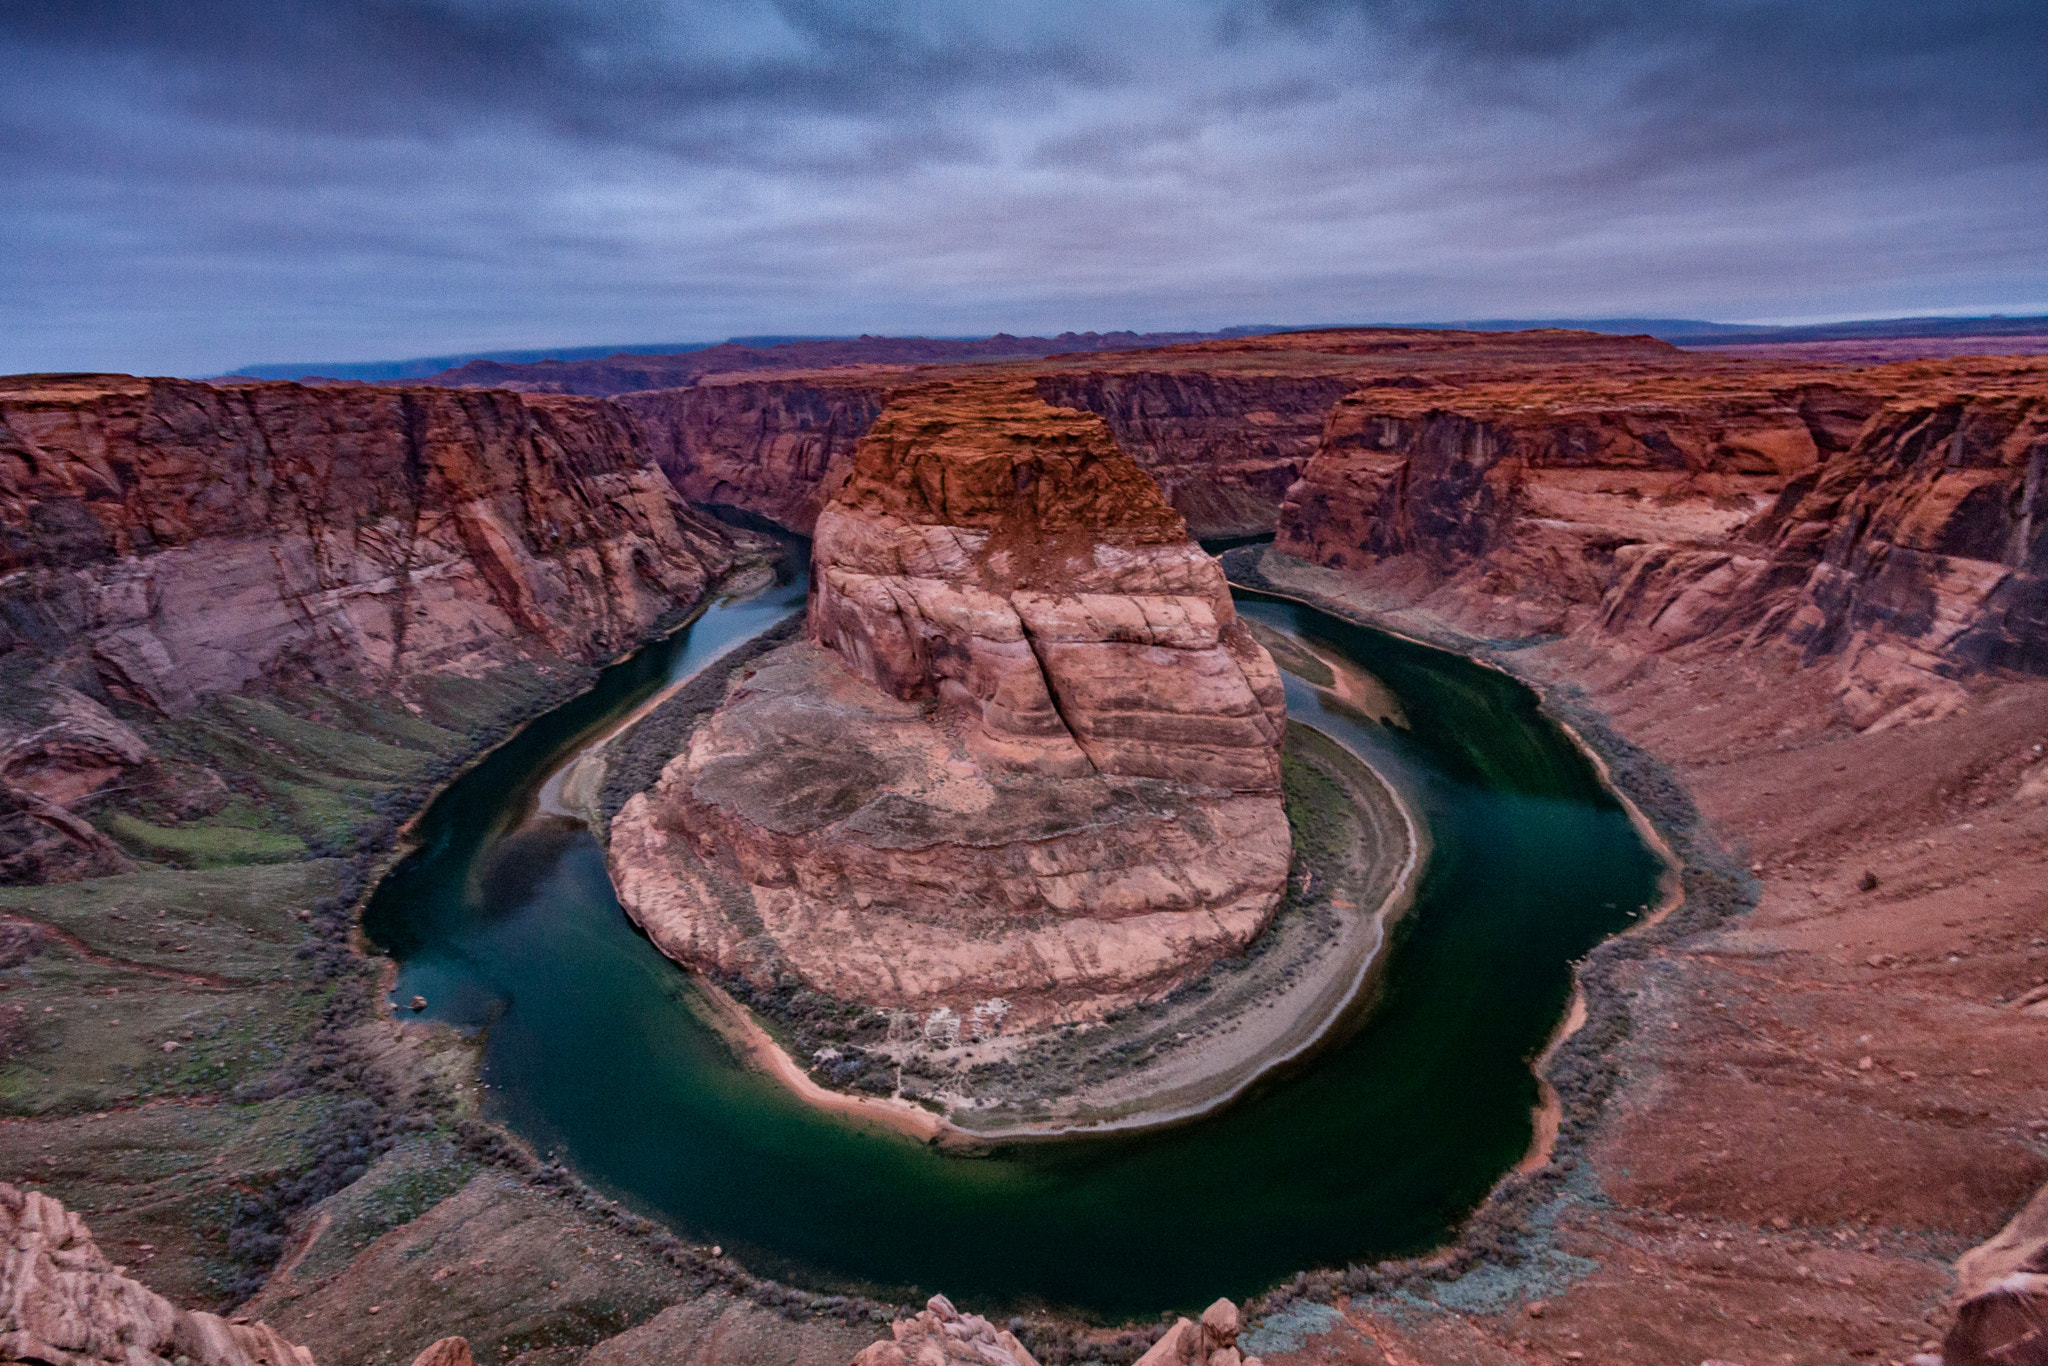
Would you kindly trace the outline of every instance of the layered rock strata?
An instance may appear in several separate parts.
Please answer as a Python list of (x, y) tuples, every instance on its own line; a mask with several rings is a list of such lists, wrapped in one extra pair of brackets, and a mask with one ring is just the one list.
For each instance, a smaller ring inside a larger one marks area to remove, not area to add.
[(2043, 672), (2043, 458), (2048, 365), (1979, 360), (1951, 366), (1904, 366), (1831, 378), (1631, 376), (1575, 383), (1474, 385), (1455, 392), (1362, 390), (1332, 410), (1317, 454), (1288, 495), (1275, 547), (1489, 636), (1595, 632), (1655, 651), (1719, 636), (1792, 642), (1808, 660), (1836, 659), (1843, 713), (1859, 726), (1935, 714), (1960, 698), (1954, 681), (1989, 666)]
[(310, 1352), (285, 1340), (265, 1323), (224, 1320), (215, 1314), (183, 1311), (123, 1273), (101, 1253), (80, 1217), (49, 1196), (0, 1183), (0, 1239), (5, 1239), (5, 1260), (0, 1265), (0, 1360), (62, 1366), (170, 1366), (173, 1361), (198, 1366), (315, 1366)]
[(862, 443), (851, 476), (818, 519), (809, 641), (776, 652), (735, 688), (651, 791), (628, 801), (611, 828), (611, 862), (624, 904), (672, 956), (765, 982), (789, 970), (822, 994), (878, 1006), (1007, 1019), (1015, 1025), (1091, 1016), (1164, 991), (1247, 944), (1266, 926), (1283, 886), (1290, 854), (1277, 765), (1285, 701), (1272, 661), (1237, 620), (1219, 569), (1186, 538), (1184, 524), (1093, 416), (1049, 407), (1017, 381), (935, 385), (898, 398)]
[(1152, 476), (1197, 537), (1226, 537), (1271, 531), (1286, 493), (1316, 449), (1329, 408), (1353, 387), (1352, 379), (1330, 375), (1243, 375), (1166, 371), (1061, 371), (1038, 378), (1037, 392), (1051, 404), (1094, 412), (1106, 421), (1120, 448)]
[(678, 605), (691, 602), (736, 555), (723, 530), (692, 513), (651, 462), (629, 418), (610, 405), (589, 399), (285, 384), (214, 385), (124, 377), (28, 378), (0, 388), (0, 649), (82, 644), (106, 685), (164, 712), (178, 712), (200, 693), (238, 686), (289, 653), (402, 678), (515, 648), (594, 660), (623, 648)]
[[(1453, 386), (1538, 370), (1550, 376), (1573, 367), (1730, 370), (1728, 363), (1690, 357), (1654, 340), (1557, 331), (1511, 334), (1372, 329), (1217, 340), (1115, 354), (1077, 346), (1028, 368), (1041, 399), (1102, 416), (1124, 453), (1155, 479), (1196, 536), (1237, 536), (1271, 531), (1283, 497), (1315, 450), (1330, 405), (1362, 385)], [(719, 363), (710, 351), (677, 358), (712, 371), (616, 373), (613, 362), (542, 363), (531, 366), (476, 364), (514, 390), (608, 394), (639, 417), (662, 466), (690, 500), (739, 508), (807, 535), (849, 465), (852, 450), (894, 390), (954, 378), (1015, 377), (1020, 365), (910, 365), (919, 351), (870, 338), (868, 342), (771, 349), (786, 365), (753, 367), (751, 351)]]
[[(73, 855), (38, 837), (4, 841), (9, 874), (28, 880), (115, 870), (119, 858), (69, 807), (152, 758), (145, 740), (106, 708), (125, 705), (146, 717), (180, 717), (204, 699), (289, 671), (301, 678), (405, 696), (432, 677), (482, 677), (512, 662), (596, 664), (692, 604), (741, 554), (728, 530), (690, 510), (652, 461), (632, 416), (601, 400), (439, 390), (252, 383), (221, 386), (120, 376), (32, 376), (0, 381), (0, 655), (9, 670), (7, 706), (0, 708), (0, 780), (10, 819), (24, 819)], [(148, 779), (181, 805), (219, 787), (218, 778), (149, 768)]]
[(885, 404), (890, 381), (865, 375), (849, 377), (820, 376), (798, 379), (752, 379), (626, 394), (616, 400), (642, 423), (654, 456), (679, 491), (692, 502), (736, 508), (766, 518), (805, 536), (812, 534), (820, 510), (844, 477), (854, 450)]

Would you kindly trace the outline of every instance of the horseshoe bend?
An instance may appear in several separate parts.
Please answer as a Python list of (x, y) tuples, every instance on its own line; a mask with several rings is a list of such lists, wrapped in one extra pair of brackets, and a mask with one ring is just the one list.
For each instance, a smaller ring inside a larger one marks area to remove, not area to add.
[(48, 1362), (475, 1359), (1192, 1362), (1888, 1359), (1936, 1340), (1953, 1363), (1984, 1360), (2042, 1311), (2043, 1043), (2048, 386), (2039, 357), (1962, 355), (1866, 365), (1731, 355), (1577, 331), (1342, 330), (1120, 343), (793, 343), (647, 362), (547, 362), (382, 386), (32, 375), (0, 381), (0, 1218), (12, 1243), (6, 1353)]
[[(623, 905), (667, 954), (765, 992), (787, 973), (826, 999), (892, 1012), (896, 1029), (953, 1056), (975, 1042), (1015, 1054), (1035, 1035), (1162, 999), (1261, 937), (1287, 891), (1292, 853), (1279, 761), (1287, 708), (1278, 668), (1234, 609), (1222, 571), (1094, 414), (1049, 406), (1028, 382), (989, 380), (917, 386), (893, 398), (856, 450), (848, 476), (817, 519), (805, 637), (755, 660), (650, 789), (627, 800), (610, 826), (608, 859)], [(1271, 1007), (1214, 1069), (1241, 1087), (1258, 1049), (1299, 1048), (1300, 1022)], [(1370, 870), (1394, 892), (1414, 849), (1384, 797), (1373, 806), (1393, 869)], [(1103, 1113), (1102, 1089), (1073, 1084), (1046, 1108), (1051, 1121)], [(1169, 1089), (1186, 1114), (1204, 1068), (1181, 1058)], [(1127, 1123), (1145, 1111), (1126, 1081), (1107, 1113)], [(987, 1125), (993, 1099), (964, 1096), (955, 1118)], [(1341, 1004), (1327, 992), (1296, 992), (1306, 1010)], [(1379, 939), (1375, 915), (1346, 928)], [(1354, 976), (1367, 964), (1334, 954)]]

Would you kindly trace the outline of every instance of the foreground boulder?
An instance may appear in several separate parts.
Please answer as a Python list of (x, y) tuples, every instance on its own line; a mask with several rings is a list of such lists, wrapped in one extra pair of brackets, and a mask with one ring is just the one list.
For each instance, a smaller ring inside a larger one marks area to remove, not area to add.
[(1958, 1301), (1956, 1322), (1941, 1342), (1940, 1366), (2048, 1366), (2048, 1189), (2038, 1193), (1998, 1235), (1957, 1259)]
[(1047, 406), (1024, 382), (934, 385), (897, 398), (861, 444), (851, 475), (818, 519), (809, 639), (776, 651), (738, 684), (651, 790), (625, 804), (611, 830), (611, 865), (623, 904), (671, 956), (766, 985), (789, 973), (828, 997), (981, 1024), (1083, 1019), (1162, 993), (1251, 942), (1272, 917), (1291, 857), (1278, 771), (1285, 702), (1276, 666), (1237, 619), (1220, 569), (1187, 538), (1185, 524), (1092, 415)]
[(124, 1366), (168, 1366), (174, 1359), (202, 1366), (315, 1366), (311, 1353), (286, 1341), (264, 1323), (231, 1322), (209, 1313), (183, 1311), (125, 1275), (102, 1255), (79, 1217), (48, 1196), (0, 1183), (0, 1236), (6, 1243), (5, 1263), (0, 1263), (0, 1361), (45, 1363), (49, 1366), (89, 1366), (112, 1362)]
[(1181, 1318), (1139, 1359), (1138, 1366), (1263, 1366), (1259, 1358), (1242, 1356), (1236, 1343), (1242, 1326), (1238, 1309), (1228, 1298), (1220, 1298), (1203, 1312), (1199, 1321)]
[[(854, 1358), (853, 1366), (1038, 1366), (1034, 1358), (1012, 1333), (997, 1328), (979, 1315), (961, 1313), (945, 1295), (933, 1295), (922, 1312), (891, 1324), (892, 1338), (871, 1344)], [(1180, 1317), (1139, 1360), (1137, 1366), (1262, 1366), (1259, 1358), (1242, 1356), (1237, 1345), (1241, 1324), (1238, 1307), (1222, 1297), (1205, 1310), (1198, 1321)]]
[(909, 1318), (896, 1320), (891, 1326), (893, 1339), (876, 1342), (855, 1355), (853, 1366), (1039, 1366), (1035, 1359), (1011, 1332), (996, 1328), (980, 1315), (961, 1314), (945, 1295), (933, 1295), (924, 1310)]

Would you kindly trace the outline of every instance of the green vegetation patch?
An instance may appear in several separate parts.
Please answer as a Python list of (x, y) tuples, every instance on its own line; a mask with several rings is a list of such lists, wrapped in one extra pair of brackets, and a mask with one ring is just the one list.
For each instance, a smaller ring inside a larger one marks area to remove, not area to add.
[(402, 748), (351, 729), (342, 729), (296, 716), (269, 702), (243, 696), (217, 697), (212, 707), (231, 724), (238, 725), (276, 754), (327, 774), (380, 782), (401, 781), (416, 775), (436, 753), (431, 747)]
[(186, 1104), (139, 1106), (0, 1125), (0, 1165), (13, 1181), (55, 1195), (88, 1221), (96, 1241), (108, 1256), (181, 1305), (219, 1310), (227, 1307), (228, 1230), (248, 1179), (264, 1180), (302, 1160), (300, 1136), (333, 1101), (320, 1095), (249, 1104)]
[[(177, 972), (201, 972), (252, 983), (267, 984), (303, 976), (292, 953), (306, 934), (299, 914), (341, 887), (344, 866), (337, 860), (315, 860), (284, 866), (262, 866), (187, 872), (152, 870), (74, 883), (0, 889), (0, 912), (49, 925), (84, 941), (91, 951), (136, 964)], [(12, 972), (0, 975), (0, 983), (16, 979)]]
[(1290, 723), (1281, 762), (1285, 805), (1298, 856), (1313, 866), (1323, 866), (1340, 858), (1355, 834), (1355, 820), (1350, 813), (1350, 795), (1322, 766), (1346, 758), (1335, 744), (1313, 729)]
[(381, 739), (395, 746), (447, 756), (458, 754), (468, 747), (469, 741), (465, 734), (438, 726), (400, 706), (376, 706), (329, 689), (308, 686), (295, 698), (310, 720), (326, 725), (340, 726), (357, 733)]
[(122, 811), (103, 812), (97, 823), (122, 846), (142, 858), (189, 868), (213, 868), (245, 864), (286, 862), (304, 858), (308, 851), (304, 840), (296, 835), (258, 829), (215, 818), (168, 827), (151, 824)]
[(330, 849), (353, 848), (362, 833), (377, 816), (370, 793), (356, 798), (324, 788), (301, 783), (273, 782), (264, 784), (265, 789), (288, 814), (294, 828), (315, 845)]
[(468, 678), (436, 674), (414, 679), (412, 685), (428, 718), (442, 727), (469, 735), (501, 725), (505, 717), (530, 715), (561, 694), (569, 684), (584, 681), (529, 665), (514, 665), (497, 669), (482, 678)]
[(0, 989), (0, 1003), (21, 1015), (11, 1057), (0, 1068), (0, 1114), (23, 1116), (90, 1113), (159, 1099), (264, 1095), (289, 1088), (294, 1046), (315, 1022), (321, 998), (301, 990), (224, 990), (92, 962), (60, 943), (22, 967), (9, 970)]

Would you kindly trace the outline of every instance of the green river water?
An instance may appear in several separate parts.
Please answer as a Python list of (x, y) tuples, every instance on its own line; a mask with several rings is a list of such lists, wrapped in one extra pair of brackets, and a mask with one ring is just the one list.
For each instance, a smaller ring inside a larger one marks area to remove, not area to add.
[(742, 1069), (702, 1015), (690, 977), (655, 951), (618, 908), (596, 839), (561, 822), (521, 825), (540, 781), (606, 720), (803, 606), (799, 576), (752, 600), (715, 604), (698, 622), (606, 672), (592, 691), (534, 722), (437, 798), (419, 823), (420, 846), (381, 883), (365, 915), (368, 934), (401, 963), (397, 996), (425, 995), (429, 1017), (487, 1031), (483, 1066), (491, 1114), (598, 1187), (689, 1236), (722, 1244), (754, 1271), (818, 1289), (919, 1296), (937, 1290), (987, 1310), (1041, 1303), (1115, 1317), (1145, 1317), (1257, 1292), (1299, 1270), (1422, 1251), (1443, 1238), (1527, 1148), (1537, 1087), (1528, 1068), (1568, 1002), (1571, 962), (1653, 902), (1659, 865), (1569, 738), (1542, 717), (1529, 690), (1471, 662), (1249, 591), (1237, 594), (1241, 613), (1377, 675), (1402, 701), (1406, 730), (1353, 716), (1290, 674), (1289, 711), (1366, 756), (1428, 825), (1434, 845), (1413, 909), (1397, 929), (1383, 986), (1367, 1010), (1320, 1051), (1205, 1120), (1154, 1132), (1018, 1144), (981, 1156), (957, 1156), (811, 1110), (764, 1076)]

